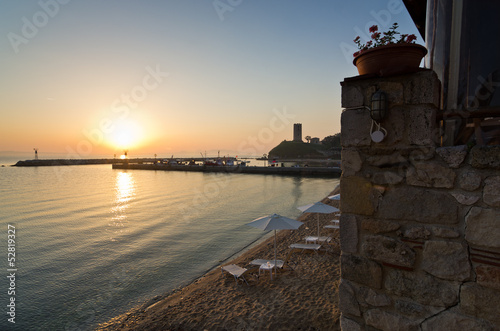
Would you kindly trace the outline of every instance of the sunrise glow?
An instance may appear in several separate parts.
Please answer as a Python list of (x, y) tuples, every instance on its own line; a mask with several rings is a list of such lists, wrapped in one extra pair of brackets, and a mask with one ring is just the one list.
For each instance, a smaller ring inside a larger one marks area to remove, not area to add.
[[(0, 14), (4, 36), (0, 46), (4, 68), (0, 85), (3, 93), (0, 102), (3, 111), (0, 126), (0, 151), (13, 151), (31, 154), (34, 147), (39, 147), (42, 159), (50, 153), (59, 153), (64, 158), (121, 155), (126, 148), (130, 156), (176, 155), (197, 156), (201, 152), (261, 157), (284, 140), (293, 140), (293, 123), (302, 123), (304, 136), (323, 138), (340, 132), (340, 81), (358, 74), (352, 62), (352, 53), (357, 49), (353, 39), (358, 35), (369, 35), (369, 26), (376, 24), (384, 30), (396, 21), (404, 32), (419, 35), (402, 1), (374, 0), (364, 9), (365, 2), (322, 1), (311, 3), (300, 1), (159, 1), (146, 6), (134, 1), (42, 1), (4, 2)], [(260, 23), (254, 26), (257, 15)]]
[(139, 146), (144, 139), (144, 135), (142, 127), (136, 122), (132, 120), (124, 119), (120, 119), (113, 124), (112, 129), (107, 138), (107, 143), (112, 147), (118, 149), (131, 148), (135, 148)]

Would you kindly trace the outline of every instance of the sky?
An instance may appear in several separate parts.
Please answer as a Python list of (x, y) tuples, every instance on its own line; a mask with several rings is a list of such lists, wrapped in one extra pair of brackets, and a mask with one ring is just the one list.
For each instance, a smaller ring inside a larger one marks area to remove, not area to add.
[(376, 23), (382, 31), (398, 21), (401, 33), (413, 33), (418, 36), (417, 43), (424, 44), (401, 0), (155, 0), (141, 1), (119, 0), (64, 0), (14, 1), (0, 0), (0, 151), (32, 152), (37, 147), (41, 158), (44, 153), (61, 153), (73, 158), (120, 154), (126, 149), (130, 155), (187, 156), (218, 152), (222, 155), (260, 156), (284, 140), (293, 140), (293, 123), (302, 123), (302, 135), (322, 138), (340, 132), (341, 90), (340, 81), (358, 75), (351, 56), (357, 50), (352, 40), (359, 35), (368, 35), (368, 28)]

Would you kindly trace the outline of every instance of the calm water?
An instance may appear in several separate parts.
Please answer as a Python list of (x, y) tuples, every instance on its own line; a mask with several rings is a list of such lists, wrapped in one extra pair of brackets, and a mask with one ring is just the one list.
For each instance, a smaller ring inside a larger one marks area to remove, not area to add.
[[(225, 259), (263, 236), (264, 232), (244, 225), (258, 217), (275, 212), (296, 219), (300, 214), (296, 207), (320, 200), (333, 190), (339, 179), (324, 179), (235, 174), (230, 175), (175, 172), (112, 170), (110, 165), (89, 166), (21, 168), (0, 167), (0, 230), (2, 259), (0, 301), (3, 308), (0, 329), (33, 330), (86, 330), (155, 296), (160, 295), (193, 280)], [(8, 223), (16, 227), (16, 325), (7, 322), (8, 286), (7, 246), (6, 241)]]

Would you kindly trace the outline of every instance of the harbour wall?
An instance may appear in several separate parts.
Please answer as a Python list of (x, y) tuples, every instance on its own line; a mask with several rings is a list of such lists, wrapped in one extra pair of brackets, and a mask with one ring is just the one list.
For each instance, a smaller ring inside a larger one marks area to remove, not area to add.
[(176, 165), (154, 164), (122, 163), (116, 163), (112, 165), (113, 169), (153, 170), (168, 171), (181, 171), (194, 172), (217, 173), (231, 173), (254, 174), (286, 175), (289, 176), (304, 176), (327, 177), (339, 177), (341, 172), (340, 168), (334, 167), (270, 167), (248, 166), (203, 166), (195, 165), (191, 166), (187, 165)]

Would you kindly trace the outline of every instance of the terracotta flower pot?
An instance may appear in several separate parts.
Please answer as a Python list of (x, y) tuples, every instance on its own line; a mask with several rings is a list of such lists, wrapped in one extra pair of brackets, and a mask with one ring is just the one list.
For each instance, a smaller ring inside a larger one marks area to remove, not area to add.
[(392, 44), (381, 46), (364, 51), (353, 59), (353, 63), (358, 69), (359, 75), (370, 74), (376, 74), (382, 76), (394, 75), (399, 74), (414, 72), (418, 70), (421, 60), (427, 53), (426, 47), (416, 44), (401, 43), (399, 44)]

